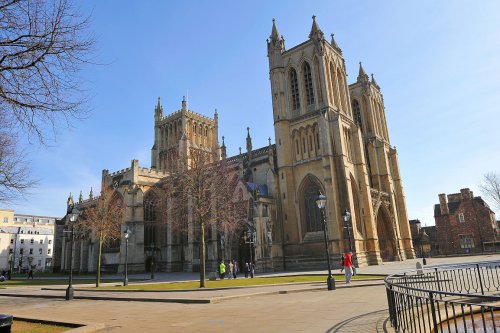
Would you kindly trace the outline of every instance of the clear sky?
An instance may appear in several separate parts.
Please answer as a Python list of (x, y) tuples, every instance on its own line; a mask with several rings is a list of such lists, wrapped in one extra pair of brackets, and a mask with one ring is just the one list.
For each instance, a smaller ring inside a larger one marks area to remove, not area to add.
[(64, 216), (69, 191), (77, 199), (81, 189), (87, 198), (91, 186), (99, 189), (102, 169), (113, 172), (130, 166), (132, 159), (138, 159), (141, 166), (150, 167), (150, 152), (153, 142), (154, 106), (160, 96), (166, 114), (180, 109), (183, 94), (188, 96), (190, 110), (212, 117), (217, 107), (219, 115), (219, 136), (225, 135), (229, 155), (237, 154), (239, 146), (245, 147), (246, 127), (250, 127), (254, 149), (268, 144), (268, 137), (274, 138), (266, 41), (271, 32), (272, 18), (276, 19), (278, 30), (284, 36), (286, 48), (290, 48), (308, 39), (313, 14), (326, 36), (333, 32), (345, 58), (349, 84), (356, 80), (360, 60), (368, 73), (374, 73), (384, 97), (391, 144), (397, 147), (410, 219), (419, 218), (424, 224), (433, 225), (433, 205), (438, 202), (438, 193), (454, 193), (467, 186), (479, 196), (478, 186), (484, 173), (491, 171), (499, 172), (500, 148), (498, 137), (500, 94), (500, 1), (313, 1), (152, 1), (139, 2), (86, 0), (81, 9), (92, 16), (92, 28), (98, 40), (97, 60), (108, 65), (92, 66), (84, 70), (93, 110), (88, 120), (74, 122), (71, 129), (60, 129), (56, 141), (49, 147), (31, 145), (27, 147), (34, 176), (41, 182), (27, 199), (9, 207), (20, 213), (56, 216)]

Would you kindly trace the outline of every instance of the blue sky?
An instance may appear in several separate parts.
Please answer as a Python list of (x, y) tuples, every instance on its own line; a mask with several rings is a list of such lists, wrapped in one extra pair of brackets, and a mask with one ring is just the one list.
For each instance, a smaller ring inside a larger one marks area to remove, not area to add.
[(140, 3), (92, 0), (82, 3), (81, 11), (92, 15), (92, 29), (98, 40), (97, 60), (108, 65), (90, 66), (83, 71), (93, 110), (91, 116), (83, 121), (74, 121), (71, 128), (61, 128), (54, 143), (49, 147), (31, 145), (27, 147), (34, 176), (41, 182), (27, 199), (9, 206), (20, 213), (56, 216), (64, 216), (67, 196), (71, 191), (76, 198), (82, 189), (86, 198), (91, 187), (99, 189), (102, 169), (113, 171), (128, 167), (135, 157), (143, 167), (150, 167), (150, 149), (153, 143), (153, 110), (159, 95), (166, 114), (179, 109), (183, 95), (188, 95), (190, 110), (209, 116), (219, 109), (219, 136), (225, 135), (228, 154), (233, 155), (245, 146), (246, 126), (250, 127), (254, 147), (267, 146), (268, 136), (274, 141), (266, 43), (274, 17), (288, 49), (308, 39), (313, 14), (326, 36), (333, 32), (345, 58), (349, 84), (357, 78), (359, 60), (368, 73), (374, 73), (384, 95), (391, 144), (397, 147), (410, 219), (419, 218), (424, 224), (433, 225), (433, 205), (438, 202), (438, 193), (454, 193), (467, 186), (479, 196), (478, 186), (484, 173), (498, 170), (500, 151), (497, 130), (500, 119), (500, 64), (499, 60), (500, 48), (500, 1), (316, 1), (309, 3), (302, 1), (151, 1)]

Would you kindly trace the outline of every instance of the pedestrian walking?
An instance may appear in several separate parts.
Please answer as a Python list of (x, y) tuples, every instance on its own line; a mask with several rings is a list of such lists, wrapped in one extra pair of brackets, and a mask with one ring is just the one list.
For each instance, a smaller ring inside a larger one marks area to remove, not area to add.
[(235, 260), (233, 260), (233, 278), (235, 279), (237, 278), (238, 268), (237, 261)]
[(228, 274), (228, 279), (232, 279), (233, 278), (233, 274), (234, 266), (232, 262), (233, 261), (229, 261), (228, 265), (229, 269)]
[(221, 280), (223, 280), (225, 275), (226, 268), (223, 260), (222, 259), (220, 266), (219, 265), (220, 276)]
[(33, 269), (29, 269), (28, 274), (28, 279), (31, 279), (29, 278), (33, 279), (34, 278), (33, 273)]
[(351, 278), (353, 274), (352, 253), (351, 251), (348, 252), (343, 254), (342, 257), (341, 265), (342, 265), (341, 271), (344, 270), (345, 272), (345, 283), (349, 285)]
[(249, 270), (251, 279), (252, 278), (254, 278), (254, 264), (251, 262), (249, 265)]
[(249, 264), (247, 261), (245, 264), (245, 269), (244, 267), (245, 273), (245, 278), (248, 278), (249, 272)]

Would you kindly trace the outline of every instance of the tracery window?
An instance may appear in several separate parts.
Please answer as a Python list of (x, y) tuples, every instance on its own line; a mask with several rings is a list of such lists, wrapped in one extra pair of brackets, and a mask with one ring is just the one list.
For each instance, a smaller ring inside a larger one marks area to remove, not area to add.
[(316, 185), (311, 183), (306, 186), (304, 193), (304, 203), (306, 228), (306, 232), (310, 232), (321, 231), (322, 229), (321, 214), (316, 202), (320, 188)]
[(354, 120), (356, 124), (360, 129), (362, 128), (361, 111), (359, 103), (357, 100), (353, 100), (352, 104)]
[(304, 84), (306, 92), (307, 104), (309, 105), (314, 104), (315, 100), (314, 99), (314, 95), (312, 77), (310, 65), (306, 62), (305, 62), (303, 66), (304, 82)]
[(299, 89), (297, 75), (296, 71), (292, 68), (289, 75), (290, 77), (291, 94), (292, 100), (292, 108), (295, 110), (299, 108), (300, 108), (300, 104)]

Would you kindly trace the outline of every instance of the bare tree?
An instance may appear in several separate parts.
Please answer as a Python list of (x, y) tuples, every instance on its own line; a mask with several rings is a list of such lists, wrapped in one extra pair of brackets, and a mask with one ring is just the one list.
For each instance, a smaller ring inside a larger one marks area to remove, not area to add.
[(489, 199), (493, 202), (496, 208), (500, 210), (500, 174), (491, 172), (483, 175), (483, 180), (479, 187), (482, 193)]
[(99, 287), (101, 275), (101, 262), (103, 246), (106, 246), (121, 238), (121, 228), (125, 215), (126, 208), (121, 196), (111, 188), (106, 186), (102, 189), (100, 197), (96, 197), (94, 204), (84, 208), (82, 214), (80, 227), (82, 228), (80, 233), (83, 233), (83, 229), (98, 242), (98, 255), (96, 277), (96, 287)]
[[(89, 19), (83, 17), (74, 9), (70, 0), (0, 0), (0, 108), (6, 116), (6, 121), (36, 135), (40, 142), (44, 142), (49, 133), (53, 133), (60, 121), (69, 124), (70, 119), (85, 115), (85, 95), (82, 89), (79, 73), (83, 65), (90, 62), (90, 54), (94, 45), (94, 38), (88, 33)], [(51, 126), (52, 131), (45, 130), (47, 125)]]
[[(219, 232), (231, 233), (242, 228), (244, 211), (241, 210), (234, 193), (237, 181), (237, 175), (227, 164), (226, 160), (216, 161), (216, 154), (196, 149), (190, 148), (189, 160), (182, 158), (177, 159), (180, 167), (164, 179), (159, 189), (159, 209), (161, 213), (160, 222), (169, 223), (174, 231), (186, 233), (189, 226), (188, 222), (190, 216), (195, 238), (199, 241), (200, 272), (200, 288), (205, 287), (206, 254), (205, 252), (206, 230), (214, 225)], [(187, 161), (185, 165), (182, 161)]]
[(10, 202), (23, 195), (37, 183), (30, 178), (29, 171), (26, 165), (26, 161), (24, 153), (18, 150), (14, 136), (10, 135), (4, 131), (0, 131), (0, 202)]

